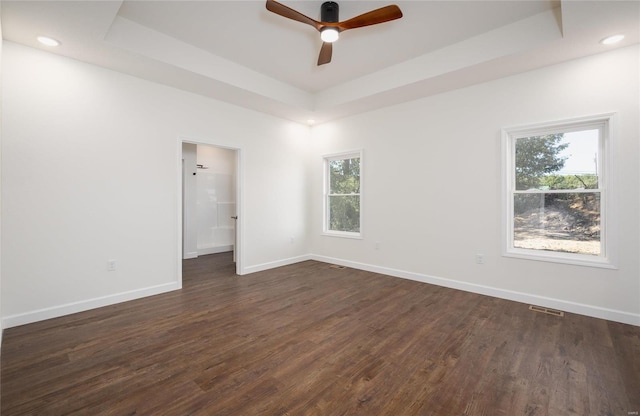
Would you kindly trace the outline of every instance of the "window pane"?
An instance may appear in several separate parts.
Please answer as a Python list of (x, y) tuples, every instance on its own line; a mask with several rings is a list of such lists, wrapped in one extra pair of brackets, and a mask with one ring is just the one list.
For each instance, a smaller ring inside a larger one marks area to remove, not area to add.
[(530, 193), (514, 194), (514, 247), (519, 248), (594, 255), (600, 255), (600, 193), (564, 193), (560, 194)]
[(328, 196), (329, 210), (329, 230), (335, 231), (356, 232), (360, 231), (360, 195), (350, 195), (346, 196)]
[(572, 189), (599, 189), (599, 169), (598, 165), (599, 155), (599, 129), (592, 129), (574, 132), (520, 138), (516, 139), (515, 149), (516, 159), (515, 166), (516, 190), (537, 189), (541, 190)]
[(345, 194), (360, 193), (360, 158), (350, 158), (352, 159), (331, 160), (329, 161), (330, 189), (330, 194)]

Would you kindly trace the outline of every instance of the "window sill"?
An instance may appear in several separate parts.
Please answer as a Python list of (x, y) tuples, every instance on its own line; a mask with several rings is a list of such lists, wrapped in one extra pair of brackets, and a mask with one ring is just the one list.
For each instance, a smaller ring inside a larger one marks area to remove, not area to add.
[(564, 253), (545, 252), (539, 253), (523, 250), (513, 249), (502, 253), (503, 257), (515, 258), (529, 260), (548, 262), (579, 266), (600, 268), (617, 270), (618, 268), (614, 265), (612, 263), (610, 259), (599, 257), (583, 255), (575, 255), (571, 256)]
[(362, 240), (363, 238), (361, 233), (342, 232), (336, 231), (325, 231), (320, 235), (330, 237), (337, 237), (342, 238), (353, 239)]

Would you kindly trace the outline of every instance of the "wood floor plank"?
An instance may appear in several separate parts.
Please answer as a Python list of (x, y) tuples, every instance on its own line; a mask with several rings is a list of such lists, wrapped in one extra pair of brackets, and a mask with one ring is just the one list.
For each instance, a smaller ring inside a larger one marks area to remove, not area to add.
[(528, 305), (348, 268), (335, 268), (315, 260), (239, 277), (229, 254), (224, 253), (183, 261), (183, 290), (5, 330), (0, 361), (0, 411), (4, 415), (365, 415), (411, 416), (488, 415), (627, 415), (640, 410), (640, 328), (572, 314), (558, 317), (528, 310)]

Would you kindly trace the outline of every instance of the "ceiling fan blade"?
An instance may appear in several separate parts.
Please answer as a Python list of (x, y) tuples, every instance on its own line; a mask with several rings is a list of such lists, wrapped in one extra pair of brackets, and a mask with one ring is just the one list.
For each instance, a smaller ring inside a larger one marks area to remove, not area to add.
[(339, 22), (337, 25), (340, 30), (347, 30), (382, 23), (401, 18), (403, 15), (400, 9), (397, 5), (390, 5), (363, 14), (343, 22)]
[(333, 44), (329, 42), (323, 42), (320, 52), (317, 65), (319, 66), (331, 62), (332, 54), (332, 46)]
[(274, 0), (266, 0), (266, 9), (281, 16), (300, 22), (308, 24), (312, 26), (318, 30), (322, 27), (321, 23), (297, 11)]

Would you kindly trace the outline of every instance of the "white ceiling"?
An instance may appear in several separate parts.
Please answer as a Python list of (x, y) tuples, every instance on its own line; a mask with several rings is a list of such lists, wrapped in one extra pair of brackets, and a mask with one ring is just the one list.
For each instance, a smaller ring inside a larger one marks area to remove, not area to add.
[[(401, 1), (396, 3), (403, 10), (404, 18), (382, 24), (343, 32), (334, 47), (332, 63), (319, 67), (315, 65), (321, 44), (318, 33), (310, 26), (278, 16), (266, 10), (264, 1), (1, 1), (3, 39), (45, 50), (259, 111), (300, 122), (314, 119), (318, 123), (584, 56), (638, 43), (640, 39), (640, 1), (567, 1), (547, 0), (525, 1)], [(340, 21), (386, 5), (391, 2), (342, 0), (340, 4)], [(321, 1), (282, 1), (285, 4), (318, 21)], [(599, 40), (615, 33), (625, 33), (625, 40), (614, 46), (600, 45)], [(49, 35), (63, 43), (54, 49), (36, 42), (36, 35)]]

